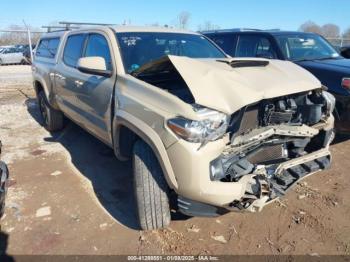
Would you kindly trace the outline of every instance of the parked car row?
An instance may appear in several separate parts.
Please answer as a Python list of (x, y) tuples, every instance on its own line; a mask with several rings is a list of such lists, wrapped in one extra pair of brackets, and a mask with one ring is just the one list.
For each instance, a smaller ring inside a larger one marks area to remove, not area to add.
[(336, 127), (338, 132), (350, 132), (350, 59), (345, 59), (350, 52), (345, 46), (340, 55), (326, 39), (319, 35), (311, 33), (279, 31), (246, 30), (234, 29), (232, 30), (221, 30), (201, 32), (211, 39), (225, 51), (229, 55), (233, 57), (258, 57), (291, 61), (307, 70), (319, 79), (322, 83), (336, 98), (336, 109), (335, 114), (337, 122)]
[[(231, 211), (244, 211), (257, 212), (277, 198), (283, 196), (289, 188), (305, 177), (329, 167), (331, 162), (329, 146), (335, 136), (333, 131), (335, 99), (314, 75), (293, 62), (267, 58), (277, 58), (283, 51), (273, 50), (266, 40), (255, 41), (256, 36), (236, 41), (235, 48), (242, 57), (232, 58), (206, 37), (199, 33), (160, 27), (101, 26), (47, 33), (40, 39), (32, 67), (34, 85), (43, 122), (46, 129), (52, 132), (61, 130), (67, 117), (111, 147), (119, 160), (132, 160), (134, 184), (139, 223), (142, 229), (152, 229), (166, 227), (170, 221), (170, 196), (175, 196), (177, 211), (192, 216), (216, 216)], [(317, 40), (308, 40), (309, 50), (299, 50), (314, 57), (314, 44)], [(292, 55), (289, 49), (286, 54)], [(325, 47), (326, 52), (332, 51)]]
[(1, 47), (0, 50), (0, 67), (1, 65), (14, 64), (30, 64), (31, 62), (29, 45), (19, 45), (15, 46), (9, 46)]

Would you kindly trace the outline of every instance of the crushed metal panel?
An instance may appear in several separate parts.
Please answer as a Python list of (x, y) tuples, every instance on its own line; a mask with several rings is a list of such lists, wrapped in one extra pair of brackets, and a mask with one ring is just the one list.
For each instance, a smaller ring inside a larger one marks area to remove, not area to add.
[[(230, 114), (245, 106), (265, 99), (308, 91), (321, 87), (321, 83), (311, 74), (297, 65), (286, 61), (268, 60), (269, 64), (263, 67), (252, 67), (234, 68), (225, 63), (219, 62), (214, 59), (194, 59), (186, 57), (174, 56), (169, 55), (168, 58), (174, 65), (185, 81), (194, 96), (196, 103)], [(260, 61), (267, 61), (264, 58)], [(227, 61), (235, 61), (233, 59)]]

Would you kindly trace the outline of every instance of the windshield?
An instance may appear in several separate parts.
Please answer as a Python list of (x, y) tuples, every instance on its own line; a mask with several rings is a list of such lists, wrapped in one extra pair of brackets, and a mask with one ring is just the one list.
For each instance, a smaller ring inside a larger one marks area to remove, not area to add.
[(193, 58), (222, 58), (226, 57), (224, 53), (204, 37), (200, 35), (191, 34), (171, 33), (138, 32), (137, 32), (131, 33), (116, 33), (120, 47), (125, 70), (130, 73), (136, 70), (145, 64), (158, 59), (164, 56), (168, 55), (185, 56)]
[(308, 60), (331, 59), (337, 58), (340, 56), (337, 52), (325, 39), (318, 35), (294, 34), (290, 35), (280, 35), (276, 36), (277, 41), (286, 59), (294, 61)]

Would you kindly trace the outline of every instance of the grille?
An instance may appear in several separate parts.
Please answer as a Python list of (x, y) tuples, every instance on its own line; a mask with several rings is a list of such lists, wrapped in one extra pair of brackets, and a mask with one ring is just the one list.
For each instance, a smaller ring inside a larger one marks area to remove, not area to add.
[(278, 144), (280, 145), (275, 145), (265, 146), (259, 149), (248, 156), (247, 160), (252, 163), (255, 164), (263, 163), (288, 158), (287, 154), (284, 149), (284, 145), (282, 144)]

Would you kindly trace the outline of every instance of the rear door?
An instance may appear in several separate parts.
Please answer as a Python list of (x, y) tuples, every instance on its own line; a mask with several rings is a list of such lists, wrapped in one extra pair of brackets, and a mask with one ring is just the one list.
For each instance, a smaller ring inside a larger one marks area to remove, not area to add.
[(22, 54), (15, 48), (12, 48), (8, 50), (6, 54), (6, 63), (12, 64), (15, 63), (19, 63), (21, 62), (21, 58)]
[(20, 50), (16, 50), (14, 54), (13, 52), (12, 59), (13, 62), (11, 63), (20, 63), (22, 62), (24, 57), (22, 52)]

